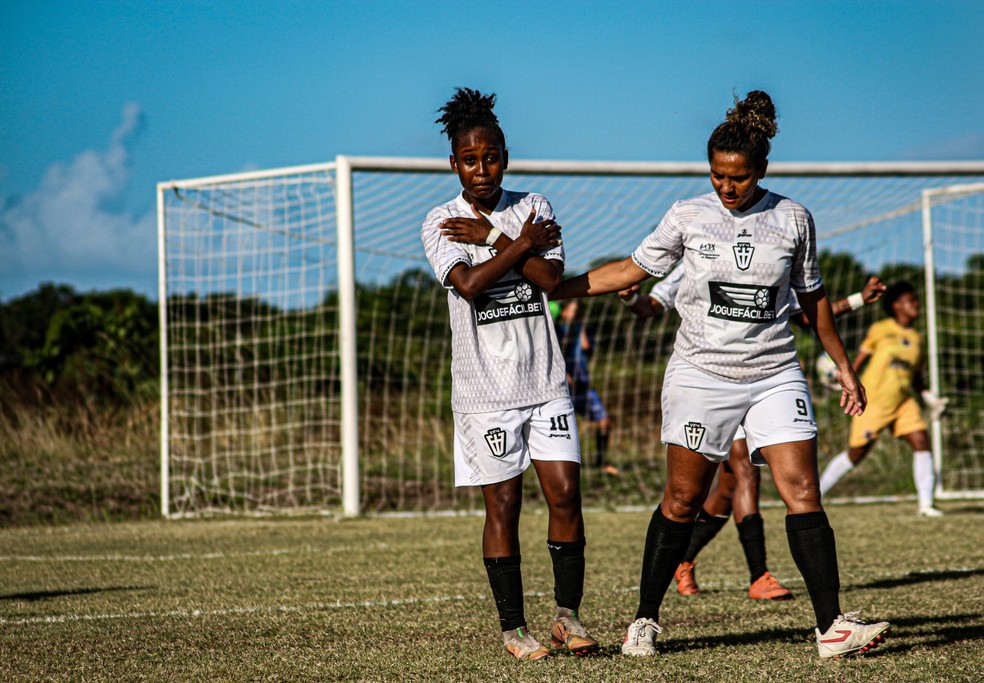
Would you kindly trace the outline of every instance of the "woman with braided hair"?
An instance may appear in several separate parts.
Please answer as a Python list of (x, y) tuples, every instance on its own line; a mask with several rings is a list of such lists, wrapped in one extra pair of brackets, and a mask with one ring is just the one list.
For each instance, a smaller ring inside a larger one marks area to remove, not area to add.
[(786, 526), (791, 555), (802, 574), (815, 611), (818, 648), (821, 658), (837, 657), (875, 647), (890, 627), (887, 621), (869, 625), (840, 610), (838, 566), (833, 532), (821, 505), (817, 469), (816, 428), (808, 386), (797, 358), (789, 323), (792, 288), (808, 321), (840, 371), (841, 403), (846, 415), (862, 414), (867, 400), (841, 341), (817, 264), (815, 228), (811, 214), (801, 205), (758, 185), (766, 174), (772, 137), (778, 132), (775, 106), (767, 93), (754, 90), (727, 112), (726, 120), (715, 128), (706, 146), (713, 192), (675, 203), (629, 258), (600, 266), (559, 286), (552, 295), (558, 299), (600, 295), (627, 289), (648, 278), (666, 276), (682, 259), (684, 271), (675, 303), (682, 320), (666, 370), (662, 391), (662, 441), (667, 444), (667, 477), (663, 500), (654, 512), (647, 532), (636, 618), (629, 627), (621, 651), (628, 655), (654, 655), (660, 605), (690, 542), (696, 518), (720, 462), (725, 461), (738, 426), (744, 427), (750, 452), (758, 450), (771, 468), (776, 487), (787, 509)]
[(454, 414), (454, 465), (456, 486), (481, 486), (486, 512), (483, 542), (484, 561), (499, 615), (504, 644), (509, 653), (521, 660), (538, 660), (551, 652), (528, 633), (524, 612), (519, 530), (523, 472), (533, 463), (549, 510), (547, 545), (552, 559), (557, 609), (552, 630), (552, 644), (582, 655), (596, 651), (599, 645), (582, 626), (578, 614), (583, 592), (585, 543), (580, 490), (580, 451), (574, 411), (567, 384), (564, 362), (547, 304), (547, 294), (559, 284), (564, 268), (564, 251), (551, 205), (541, 194), (507, 191), (500, 186), (509, 160), (504, 136), (494, 112), (495, 95), (460, 87), (442, 109), (438, 120), (451, 145), (450, 167), (458, 176), (463, 192), (429, 212), (420, 231), (427, 256), (440, 283), (447, 288), (452, 336), (452, 410)]

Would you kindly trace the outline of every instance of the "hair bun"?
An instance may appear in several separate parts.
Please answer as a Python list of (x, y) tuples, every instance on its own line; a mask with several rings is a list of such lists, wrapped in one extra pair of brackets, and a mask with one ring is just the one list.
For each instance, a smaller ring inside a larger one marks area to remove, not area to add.
[(735, 95), (735, 106), (727, 111), (726, 120), (738, 125), (761, 132), (768, 138), (774, 137), (778, 131), (776, 108), (770, 96), (764, 91), (756, 90), (748, 92), (744, 100), (739, 101)]

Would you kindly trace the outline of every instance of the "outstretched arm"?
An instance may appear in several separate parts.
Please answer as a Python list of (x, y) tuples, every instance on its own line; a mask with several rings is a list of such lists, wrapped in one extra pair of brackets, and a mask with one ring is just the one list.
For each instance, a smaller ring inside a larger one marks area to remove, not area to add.
[(615, 261), (605, 264), (576, 277), (562, 282), (553, 292), (552, 299), (567, 299), (601, 295), (622, 290), (639, 283), (651, 276), (636, 264), (631, 257), (619, 261)]
[(638, 316), (644, 318), (649, 318), (656, 317), (662, 314), (665, 310), (661, 302), (651, 296), (646, 296), (640, 295), (640, 286), (637, 284), (626, 289), (619, 291), (619, 298), (630, 310)]
[[(871, 275), (862, 290), (842, 299), (833, 302), (831, 306), (834, 316), (839, 317), (859, 308), (866, 304), (875, 302), (882, 297), (886, 287), (879, 277)], [(805, 313), (801, 311), (790, 318), (792, 322), (805, 329), (810, 327), (810, 322)]]

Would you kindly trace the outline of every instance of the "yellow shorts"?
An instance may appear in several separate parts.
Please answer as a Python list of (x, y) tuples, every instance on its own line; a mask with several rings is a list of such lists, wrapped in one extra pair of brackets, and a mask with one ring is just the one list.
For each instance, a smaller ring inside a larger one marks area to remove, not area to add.
[(891, 425), (893, 426), (893, 436), (897, 438), (927, 429), (927, 425), (923, 418), (918, 404), (913, 397), (909, 397), (893, 409), (875, 405), (869, 404), (863, 414), (852, 418), (849, 437), (849, 447), (854, 448), (860, 447), (876, 439), (882, 430)]

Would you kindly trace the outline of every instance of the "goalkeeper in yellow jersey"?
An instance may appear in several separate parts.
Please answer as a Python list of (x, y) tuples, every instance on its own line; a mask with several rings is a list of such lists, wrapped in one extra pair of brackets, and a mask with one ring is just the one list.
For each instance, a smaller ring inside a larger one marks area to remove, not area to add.
[(868, 404), (864, 414), (852, 417), (847, 450), (834, 457), (824, 470), (820, 480), (821, 495), (825, 495), (836, 483), (861, 462), (869, 452), (883, 429), (891, 426), (893, 437), (906, 439), (913, 448), (913, 471), (920, 516), (936, 517), (943, 514), (933, 504), (935, 472), (927, 430), (916, 396), (920, 395), (934, 420), (941, 415), (948, 399), (941, 399), (923, 388), (922, 369), (925, 359), (924, 338), (913, 326), (920, 313), (920, 302), (912, 284), (902, 281), (889, 287), (882, 298), (882, 304), (889, 317), (871, 325), (853, 365), (858, 372), (867, 363), (860, 380), (867, 390)]

